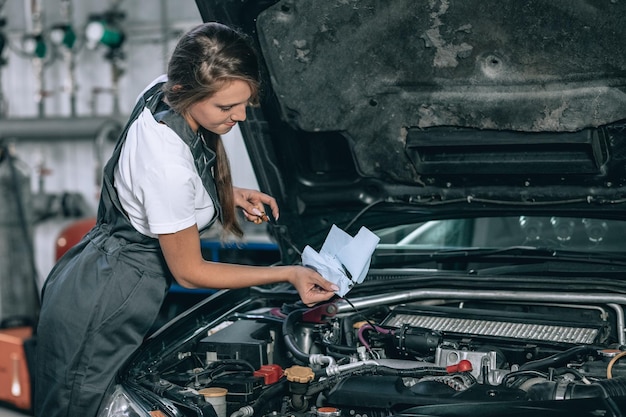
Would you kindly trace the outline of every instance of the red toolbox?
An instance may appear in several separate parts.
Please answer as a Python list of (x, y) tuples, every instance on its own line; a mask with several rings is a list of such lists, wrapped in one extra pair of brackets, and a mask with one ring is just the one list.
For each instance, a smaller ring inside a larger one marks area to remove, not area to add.
[(25, 343), (32, 337), (32, 327), (15, 327), (11, 328), (0, 329), (0, 401), (11, 404), (21, 409), (31, 410), (31, 385), (28, 364), (25, 347)]

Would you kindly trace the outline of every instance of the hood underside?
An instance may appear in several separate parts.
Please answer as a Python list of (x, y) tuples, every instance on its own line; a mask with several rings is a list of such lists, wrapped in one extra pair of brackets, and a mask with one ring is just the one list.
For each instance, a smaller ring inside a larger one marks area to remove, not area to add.
[(570, 201), (626, 201), (626, 24), (626, 2), (619, 0), (533, 0), (529, 1), (461, 0), (266, 0), (196, 0), (204, 21), (213, 20), (239, 27), (254, 39), (262, 58), (265, 98), (259, 111), (255, 110), (242, 129), (261, 188), (277, 198), (286, 222), (291, 214), (299, 218), (297, 228), (323, 230), (343, 215), (351, 216), (374, 201), (461, 201), (494, 200), (497, 204)]
[[(612, 0), (510, 1), (396, 0), (392, 1), (364, 0), (207, 1), (197, 0), (204, 20), (220, 20), (243, 28), (256, 38), (267, 73), (266, 89), (272, 96), (281, 121), (299, 132), (339, 132), (348, 140), (359, 170), (364, 177), (389, 177), (404, 183), (419, 183), (418, 178), (432, 168), (426, 156), (411, 156), (411, 151), (422, 144), (450, 146), (477, 144), (481, 146), (510, 143), (520, 145), (546, 142), (546, 136), (531, 133), (578, 132), (626, 119), (626, 29), (622, 18), (626, 13), (626, 2)], [(423, 132), (436, 127), (468, 128), (451, 139), (436, 132), (425, 137)], [(528, 132), (524, 139), (498, 138), (492, 131)], [(567, 144), (580, 142), (580, 135), (562, 135), (561, 139), (549, 138), (547, 142)], [(520, 160), (515, 153), (510, 159)], [(484, 163), (479, 159), (473, 166)]]
[[(447, 143), (444, 136), (430, 135), (417, 141), (445, 147), (476, 143), (486, 147), (507, 142), (495, 137), (490, 131), (549, 132), (574, 132), (626, 118), (626, 29), (621, 18), (626, 12), (623, 2), (549, 1), (511, 2), (491, 1), (431, 1), (397, 0), (386, 2), (374, 0), (336, 0), (332, 1), (281, 1), (259, 14), (257, 24), (260, 46), (284, 120), (295, 128), (310, 132), (341, 131), (351, 140), (360, 169), (366, 176), (379, 177), (382, 171), (403, 182), (412, 182), (425, 173), (427, 155), (404, 158), (407, 148), (415, 148), (412, 136), (423, 136), (423, 130), (440, 126), (479, 129), (488, 132), (465, 134)], [(529, 135), (515, 144), (537, 143), (536, 135)], [(471, 172), (486, 161), (480, 158), (465, 169)], [(563, 134), (562, 143), (569, 145), (572, 139)], [(477, 154), (482, 151), (475, 149), (462, 154)]]
[(574, 131), (626, 118), (626, 55), (624, 49), (626, 30), (623, 21), (626, 9), (623, 1), (476, 1), (356, 0), (304, 1), (279, 1), (258, 16), (257, 26), (262, 53), (271, 75), (272, 87), (281, 104), (284, 118), (304, 131), (347, 131), (354, 137), (372, 136), (402, 141), (404, 129), (453, 126), (533, 132), (546, 131)]

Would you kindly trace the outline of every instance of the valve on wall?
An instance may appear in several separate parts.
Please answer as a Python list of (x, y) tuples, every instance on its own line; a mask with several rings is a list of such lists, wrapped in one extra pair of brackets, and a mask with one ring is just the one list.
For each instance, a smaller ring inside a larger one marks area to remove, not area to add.
[(32, 59), (36, 82), (35, 100), (38, 110), (38, 116), (41, 117), (45, 116), (45, 108), (44, 99), (49, 95), (45, 88), (45, 83), (44, 68), (47, 63), (45, 59), (49, 58), (48, 49), (44, 36), (43, 17), (43, 6), (40, 0), (33, 0), (26, 6), (27, 14), (30, 18), (31, 29), (22, 36), (22, 54)]
[(65, 84), (63, 89), (68, 93), (70, 106), (70, 115), (73, 116), (77, 115), (76, 102), (77, 86), (75, 73), (76, 63), (76, 52), (79, 47), (77, 35), (72, 23), (73, 17), (73, 13), (72, 0), (60, 0), (62, 21), (51, 26), (48, 30), (48, 37), (51, 43), (62, 55), (66, 64), (67, 70), (67, 75)]
[(125, 13), (117, 8), (119, 1), (116, 1), (110, 9), (100, 13), (90, 15), (85, 30), (86, 43), (88, 48), (94, 49), (100, 46), (106, 47), (106, 51), (104, 57), (111, 63), (111, 72), (112, 84), (111, 91), (113, 98), (113, 114), (116, 115), (120, 113), (119, 98), (119, 80), (124, 73), (124, 69), (122, 63), (125, 57), (124, 52), (122, 47), (126, 39), (126, 35), (122, 28), (122, 23), (125, 18)]
[(37, 32), (35, 33), (28, 33), (23, 35), (22, 40), (22, 49), (23, 53), (33, 58), (41, 59), (45, 59), (48, 54), (48, 45), (47, 45), (42, 32)]
[(59, 88), (47, 89), (45, 84), (49, 78), (44, 73), (62, 56), (68, 64), (68, 81), (63, 89), (70, 93), (70, 107), (72, 116), (76, 115), (75, 102), (76, 89), (74, 77), (74, 56), (78, 45), (76, 33), (72, 27), (71, 0), (61, 0), (61, 13), (63, 21), (47, 27), (44, 21), (45, 14), (43, 0), (33, 0), (26, 3), (26, 26), (17, 43), (10, 43), (6, 37), (6, 46), (21, 57), (31, 61), (35, 78), (35, 92), (34, 97), (38, 110), (37, 117), (42, 118), (46, 117), (45, 105), (44, 101), (59, 92)]
[(116, 57), (123, 57), (123, 53), (121, 48), (125, 39), (125, 34), (121, 27), (121, 23), (125, 17), (124, 12), (113, 9), (104, 12), (100, 14), (92, 14), (89, 18), (89, 22), (86, 27), (85, 32), (88, 46), (94, 48), (101, 44), (107, 47), (109, 51), (104, 55), (108, 59), (115, 59)]

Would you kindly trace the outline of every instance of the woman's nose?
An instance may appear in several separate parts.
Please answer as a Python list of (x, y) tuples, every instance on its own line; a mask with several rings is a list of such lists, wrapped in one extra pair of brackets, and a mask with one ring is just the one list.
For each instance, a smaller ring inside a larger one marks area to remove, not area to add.
[(246, 107), (245, 105), (243, 106), (238, 106), (233, 109), (234, 110), (232, 114), (231, 113), (231, 118), (233, 121), (240, 122), (245, 120), (246, 118)]

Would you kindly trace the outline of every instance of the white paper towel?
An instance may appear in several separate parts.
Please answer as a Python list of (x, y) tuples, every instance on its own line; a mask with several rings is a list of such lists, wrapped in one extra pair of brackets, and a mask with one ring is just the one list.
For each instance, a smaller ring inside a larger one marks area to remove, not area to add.
[(353, 238), (337, 226), (333, 225), (319, 253), (307, 245), (302, 254), (302, 264), (315, 269), (326, 279), (338, 286), (339, 290), (335, 292), (338, 296), (343, 297), (355, 284), (362, 283), (369, 269), (372, 255), (380, 238), (363, 226)]

